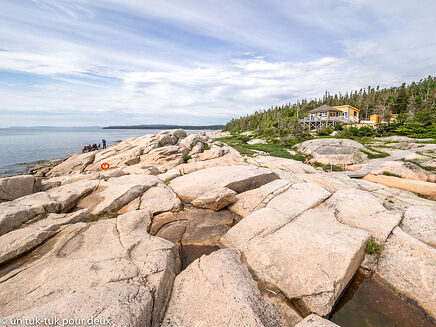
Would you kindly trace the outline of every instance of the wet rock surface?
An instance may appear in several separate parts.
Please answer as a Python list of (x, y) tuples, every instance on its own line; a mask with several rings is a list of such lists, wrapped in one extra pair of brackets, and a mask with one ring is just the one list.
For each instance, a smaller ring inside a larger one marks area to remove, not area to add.
[(390, 287), (406, 297), (412, 299), (422, 307), (434, 317), (436, 316), (436, 297), (434, 291), (436, 287), (436, 250), (428, 245), (417, 240), (397, 227), (386, 243), (375, 274), (375, 279), (390, 286)]

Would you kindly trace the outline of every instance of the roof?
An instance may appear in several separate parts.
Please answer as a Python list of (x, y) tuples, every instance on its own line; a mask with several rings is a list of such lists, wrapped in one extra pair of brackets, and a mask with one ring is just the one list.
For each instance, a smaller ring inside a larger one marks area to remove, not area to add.
[(309, 113), (324, 112), (324, 111), (337, 112), (342, 112), (341, 110), (334, 108), (328, 105), (323, 105), (319, 107), (311, 110), (310, 109)]
[(359, 111), (360, 113), (360, 109), (354, 107), (349, 105), (339, 105), (341, 106), (336, 106), (333, 108), (345, 108), (349, 107), (355, 110), (355, 111)]

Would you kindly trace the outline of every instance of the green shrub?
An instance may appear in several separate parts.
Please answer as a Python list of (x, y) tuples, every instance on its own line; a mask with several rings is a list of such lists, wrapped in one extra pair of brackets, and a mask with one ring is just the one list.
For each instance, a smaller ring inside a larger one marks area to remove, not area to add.
[(369, 159), (382, 158), (390, 156), (390, 154), (389, 153), (376, 150), (368, 146), (366, 148), (371, 151), (369, 151), (361, 149), (360, 151), (364, 153), (368, 156)]
[(184, 155), (183, 159), (185, 163), (190, 159), (193, 158), (189, 155)]
[(388, 176), (402, 178), (402, 176), (392, 173), (391, 173), (387, 171), (386, 171), (382, 173), (384, 174), (382, 175)]
[(331, 127), (327, 127), (327, 128), (319, 130), (317, 134), (319, 135), (317, 136), (328, 136), (334, 131)]
[(372, 240), (368, 242), (366, 246), (366, 253), (371, 254), (380, 254), (383, 248), (383, 246), (382, 244), (378, 244), (375, 240)]

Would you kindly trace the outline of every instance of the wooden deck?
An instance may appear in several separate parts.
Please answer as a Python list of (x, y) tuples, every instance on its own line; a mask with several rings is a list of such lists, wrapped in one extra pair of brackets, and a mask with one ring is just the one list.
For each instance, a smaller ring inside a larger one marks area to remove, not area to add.
[(333, 128), (338, 124), (354, 124), (358, 123), (358, 121), (352, 118), (339, 117), (319, 118), (309, 118), (305, 117), (305, 118), (299, 120), (299, 123), (302, 127), (307, 128), (310, 130), (319, 130), (324, 129), (328, 127), (332, 127)]

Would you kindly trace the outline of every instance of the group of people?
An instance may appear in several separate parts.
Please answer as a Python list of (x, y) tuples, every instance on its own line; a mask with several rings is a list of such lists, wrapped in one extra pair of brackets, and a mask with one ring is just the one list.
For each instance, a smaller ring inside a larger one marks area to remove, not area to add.
[(104, 139), (102, 139), (102, 147), (101, 144), (98, 144), (98, 145), (94, 143), (95, 144), (91, 145), (89, 144), (84, 146), (82, 150), (82, 153), (94, 151), (98, 150), (102, 148), (102, 149), (106, 149), (106, 140)]

